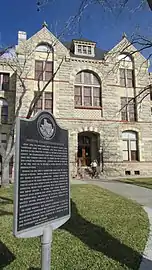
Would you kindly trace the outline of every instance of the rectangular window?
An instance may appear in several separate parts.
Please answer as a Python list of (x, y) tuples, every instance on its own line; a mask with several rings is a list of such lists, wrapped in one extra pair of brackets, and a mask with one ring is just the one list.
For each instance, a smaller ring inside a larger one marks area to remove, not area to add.
[[(51, 92), (44, 92), (37, 102), (34, 110), (34, 114), (41, 110), (47, 110), (51, 112), (53, 112), (53, 93)], [(38, 92), (35, 92), (35, 97), (37, 93)]]
[(125, 171), (125, 175), (131, 175), (131, 171)]
[(87, 54), (87, 47), (85, 46), (83, 46), (83, 54)]
[(127, 86), (130, 87), (134, 87), (133, 82), (133, 70), (132, 69), (128, 69), (126, 70), (127, 74)]
[(123, 140), (123, 160), (126, 161), (137, 161), (138, 159), (137, 141), (133, 140)]
[(89, 44), (89, 46), (85, 45), (75, 45), (77, 46), (77, 50), (76, 50), (78, 54), (86, 55), (90, 55), (88, 56), (92, 55), (92, 48)]
[(1, 108), (1, 122), (2, 124), (6, 124), (8, 121), (8, 106), (3, 105)]
[(3, 91), (8, 91), (9, 89), (10, 74), (8, 73), (0, 73), (0, 90)]
[(128, 141), (125, 141), (124, 139), (123, 144), (123, 159), (124, 161), (128, 161), (129, 159), (129, 152)]
[(138, 160), (138, 156), (137, 153), (138, 155), (137, 148), (137, 142), (135, 141), (130, 141), (130, 146), (131, 156), (131, 160), (134, 161)]
[(91, 85), (92, 83), (92, 75), (91, 77), (92, 74), (88, 72), (83, 72), (83, 77), (84, 75), (83, 82), (85, 85)]
[(119, 73), (120, 71), (120, 85), (126, 87), (134, 87), (134, 79), (133, 70), (131, 69), (126, 69), (120, 68)]
[(78, 45), (78, 53), (82, 53), (82, 46), (80, 45)]
[(132, 122), (136, 120), (135, 109), (135, 100), (133, 98), (129, 97), (128, 98), (126, 97), (121, 97), (121, 109), (122, 107), (121, 114), (121, 119), (124, 121), (130, 121)]
[(131, 150), (131, 161), (137, 161), (138, 160), (137, 155), (137, 151), (135, 151)]
[(126, 131), (122, 133), (123, 143), (123, 160), (126, 161), (137, 161), (139, 160), (138, 151), (138, 138), (136, 132), (132, 131)]
[(40, 61), (36, 60), (35, 63), (35, 79), (38, 80), (43, 80), (43, 61)]
[(124, 161), (128, 161), (129, 159), (129, 152), (127, 151), (123, 151), (123, 159)]
[(53, 110), (52, 94), (52, 92), (46, 92), (44, 93), (45, 95), (45, 100), (44, 109), (49, 111), (52, 112)]
[(53, 74), (53, 62), (46, 62), (45, 65), (45, 81), (48, 81), (52, 78)]
[(37, 80), (41, 80), (41, 81), (43, 80), (48, 81), (52, 78), (53, 74), (53, 62), (51, 61), (42, 61), (36, 60), (35, 63), (35, 79)]
[(126, 82), (125, 73), (125, 69), (120, 68), (122, 69), (118, 70), (120, 71), (120, 85), (122, 86), (126, 86)]
[(92, 50), (91, 46), (88, 46), (88, 54), (92, 54), (92, 51), (91, 48)]
[(128, 120), (127, 111), (127, 106), (126, 105), (128, 101), (126, 97), (121, 97), (121, 106), (122, 110), (121, 111), (121, 118), (123, 121), (127, 121)]
[(5, 133), (1, 133), (1, 143), (5, 149), (7, 142), (7, 134)]
[(84, 87), (84, 106), (92, 106), (92, 99), (91, 96), (92, 98), (91, 93), (91, 87)]
[(152, 102), (152, 90), (150, 90), (150, 99)]
[(93, 87), (93, 106), (101, 106), (100, 89), (101, 88), (96, 87)]
[(1, 143), (6, 144), (7, 140), (7, 134), (5, 133), (1, 133)]
[(128, 102), (129, 102), (127, 110), (128, 110), (128, 117), (129, 121), (134, 122), (135, 120), (135, 100), (131, 98), (128, 98)]
[(80, 86), (75, 86), (75, 106), (81, 106), (82, 104), (82, 87)]
[(81, 82), (82, 84), (82, 72), (81, 72), (77, 74), (76, 79), (76, 83), (80, 84)]
[[(34, 114), (41, 110), (42, 110), (42, 95), (37, 102), (34, 109)], [(38, 92), (35, 92), (35, 97), (37, 93)]]

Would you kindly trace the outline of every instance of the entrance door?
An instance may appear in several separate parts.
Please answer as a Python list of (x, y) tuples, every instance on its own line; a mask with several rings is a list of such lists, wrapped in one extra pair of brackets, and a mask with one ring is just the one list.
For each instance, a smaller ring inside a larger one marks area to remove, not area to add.
[(79, 162), (81, 165), (82, 166), (89, 166), (91, 161), (91, 145), (90, 138), (86, 136), (82, 135), (79, 135), (78, 142), (78, 156)]

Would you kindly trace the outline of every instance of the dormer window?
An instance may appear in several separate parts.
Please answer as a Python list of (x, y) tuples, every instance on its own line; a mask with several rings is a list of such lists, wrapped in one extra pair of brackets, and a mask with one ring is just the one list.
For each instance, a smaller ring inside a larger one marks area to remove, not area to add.
[(92, 53), (91, 46), (88, 46), (88, 54), (91, 54)]
[(75, 55), (85, 56), (89, 56), (94, 57), (95, 55), (95, 44), (94, 42), (86, 41), (80, 41), (76, 40), (78, 41), (74, 41), (74, 51)]
[(88, 55), (92, 55), (92, 48), (93, 50), (95, 49), (90, 46), (80, 45), (78, 45), (77, 48), (77, 50), (79, 54)]
[(80, 45), (78, 45), (78, 49), (77, 47), (78, 51), (78, 53), (80, 53), (81, 55), (82, 51), (82, 46)]

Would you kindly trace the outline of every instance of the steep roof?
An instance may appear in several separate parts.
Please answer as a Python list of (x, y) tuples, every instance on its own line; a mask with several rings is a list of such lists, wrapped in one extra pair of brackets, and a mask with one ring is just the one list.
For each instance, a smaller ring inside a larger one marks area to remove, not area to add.
[(78, 39), (74, 39), (71, 41), (79, 41), (86, 42), (95, 43), (97, 42), (84, 38), (80, 38)]
[[(95, 47), (95, 55), (94, 57), (88, 56), (78, 55), (74, 54), (73, 41), (70, 42), (64, 41), (62, 42), (65, 47), (69, 50), (70, 50), (70, 55), (73, 57), (80, 58), (89, 59), (102, 60), (104, 59), (104, 55), (108, 52), (104, 50), (97, 47)], [(76, 40), (75, 38), (74, 40)], [(80, 40), (79, 38), (78, 40)], [(82, 42), (82, 39), (81, 40)]]
[(12, 45), (11, 47), (5, 48), (0, 50), (0, 58), (3, 59), (10, 59), (14, 57), (15, 55), (15, 46), (13, 47)]

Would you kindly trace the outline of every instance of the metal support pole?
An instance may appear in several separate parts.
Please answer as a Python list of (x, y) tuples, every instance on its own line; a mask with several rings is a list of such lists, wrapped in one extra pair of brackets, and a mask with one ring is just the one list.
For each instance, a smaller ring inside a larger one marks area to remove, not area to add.
[(41, 237), (41, 270), (50, 270), (51, 268), (51, 250), (52, 234), (52, 229), (49, 225), (49, 227), (45, 228), (42, 236)]

